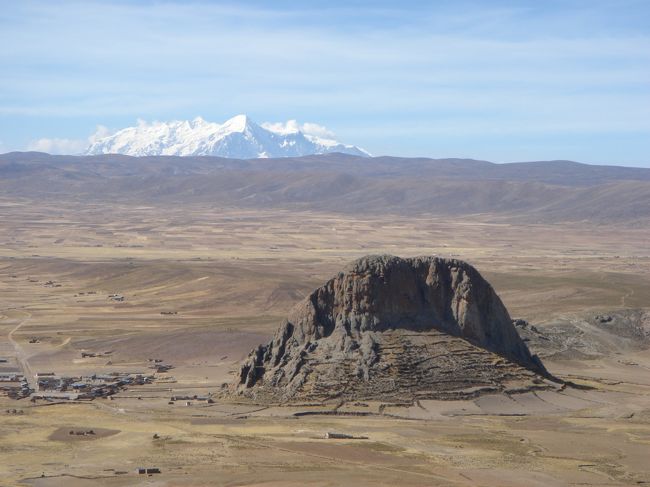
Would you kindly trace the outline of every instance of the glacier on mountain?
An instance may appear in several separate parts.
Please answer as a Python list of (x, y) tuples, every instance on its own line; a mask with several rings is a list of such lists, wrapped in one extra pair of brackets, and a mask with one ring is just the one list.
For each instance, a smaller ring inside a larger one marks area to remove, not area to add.
[[(122, 129), (113, 134), (95, 138), (85, 152), (89, 155), (114, 153), (135, 156), (152, 156), (163, 155), (186, 156), (216, 156), (241, 159), (290, 157), (337, 152), (362, 156), (369, 156), (368, 152), (355, 146), (342, 144), (331, 138), (333, 134), (314, 124), (299, 125), (294, 121), (276, 124), (268, 123), (258, 125), (245, 115), (238, 115), (221, 124), (209, 122), (200, 117), (190, 121), (154, 122), (150, 124), (140, 120), (136, 126)], [(305, 129), (315, 128), (319, 128), (305, 133)]]

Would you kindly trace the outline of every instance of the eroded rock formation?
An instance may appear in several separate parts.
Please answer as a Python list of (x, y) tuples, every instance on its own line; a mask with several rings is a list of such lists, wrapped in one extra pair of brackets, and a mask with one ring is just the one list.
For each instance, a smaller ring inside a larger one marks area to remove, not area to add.
[(242, 366), (234, 388), (237, 393), (259, 400), (283, 402), (341, 399), (372, 399), (401, 401), (419, 398), (464, 398), (490, 391), (518, 390), (545, 387), (546, 371), (537, 357), (532, 355), (519, 336), (505, 307), (488, 282), (471, 266), (465, 262), (434, 257), (401, 258), (383, 255), (365, 257), (353, 263), (294, 307), (271, 341), (253, 350)]

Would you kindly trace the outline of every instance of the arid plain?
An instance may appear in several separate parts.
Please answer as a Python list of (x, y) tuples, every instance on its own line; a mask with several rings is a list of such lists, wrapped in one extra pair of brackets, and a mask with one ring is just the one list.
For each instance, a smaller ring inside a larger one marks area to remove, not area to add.
[[(639, 327), (648, 326), (646, 310), (650, 301), (650, 230), (643, 225), (551, 224), (515, 224), (495, 217), (371, 216), (361, 218), (318, 212), (275, 209), (255, 210), (197, 204), (183, 206), (61, 202), (57, 205), (11, 197), (0, 202), (0, 357), (8, 358), (2, 369), (71, 375), (147, 370), (154, 357), (174, 366), (151, 384), (130, 387), (108, 398), (73, 403), (0, 399), (0, 484), (46, 486), (125, 485), (482, 485), (643, 485), (650, 482), (650, 355)], [(222, 397), (222, 384), (232, 382), (239, 361), (256, 345), (267, 341), (291, 306), (354, 258), (373, 253), (452, 256), (469, 261), (490, 281), (514, 317), (530, 322), (522, 334), (554, 375), (589, 388), (568, 387), (558, 392), (484, 396), (471, 401), (426, 401), (401, 405), (370, 403), (265, 407)], [(170, 400), (171, 396), (209, 396), (211, 401)], [(136, 467), (159, 467), (161, 474), (138, 475)], [(326, 432), (339, 432), (359, 439), (325, 439)], [(68, 430), (95, 430), (94, 436), (69, 435)]]

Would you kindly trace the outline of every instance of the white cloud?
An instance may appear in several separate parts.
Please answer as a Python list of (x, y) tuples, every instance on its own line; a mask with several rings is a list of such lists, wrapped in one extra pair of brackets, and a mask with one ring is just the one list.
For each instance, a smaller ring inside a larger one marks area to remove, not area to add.
[(286, 122), (265, 122), (261, 124), (262, 127), (270, 131), (280, 134), (285, 134), (298, 132), (300, 129), (299, 125), (296, 120), (289, 120)]
[[(88, 147), (88, 146), (101, 139), (111, 135), (112, 133), (106, 126), (98, 125), (95, 132), (86, 139), (50, 138), (43, 138), (31, 141), (27, 146), (26, 150), (31, 151), (45, 152), (51, 154), (60, 154), (73, 155), (83, 153)], [(2, 147), (0, 142), (0, 149)]]
[(325, 127), (314, 123), (305, 122), (302, 126), (302, 132), (308, 135), (312, 135), (325, 138), (334, 138), (335, 136), (334, 132), (331, 131)]
[(27, 151), (33, 151), (44, 152), (52, 154), (77, 154), (82, 152), (87, 147), (88, 143), (86, 140), (80, 139), (54, 138), (43, 138), (30, 142), (27, 147)]
[(327, 138), (330, 139), (335, 137), (335, 134), (324, 126), (314, 123), (307, 122), (300, 125), (296, 120), (292, 119), (285, 122), (265, 122), (261, 124), (262, 127), (273, 132), (280, 134), (284, 134), (295, 133), (299, 131), (306, 135), (311, 135), (323, 138)]
[(86, 146), (94, 143), (106, 137), (110, 136), (113, 132), (104, 125), (97, 125), (95, 133), (90, 136), (89, 137), (86, 143)]

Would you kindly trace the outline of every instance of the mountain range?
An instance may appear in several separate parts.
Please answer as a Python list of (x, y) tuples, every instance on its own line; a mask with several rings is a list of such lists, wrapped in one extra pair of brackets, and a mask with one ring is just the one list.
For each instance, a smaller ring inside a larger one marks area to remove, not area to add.
[(85, 152), (86, 155), (109, 154), (121, 154), (135, 156), (157, 156), (162, 155), (185, 156), (215, 156), (240, 159), (292, 157), (336, 152), (360, 156), (370, 156), (367, 152), (355, 146), (342, 144), (333, 139), (303, 132), (297, 124), (269, 124), (259, 125), (245, 115), (238, 115), (221, 124), (209, 122), (200, 117), (190, 121), (156, 122), (152, 123), (140, 122), (136, 126), (125, 128), (111, 135), (95, 139)]
[(72, 156), (14, 152), (0, 155), (0, 197), (9, 200), (35, 199), (56, 203), (72, 200), (80, 204), (107, 201), (120, 201), (126, 204), (153, 205), (205, 204), (254, 209), (277, 208), (358, 215), (421, 215), (461, 217), (474, 215), (506, 221), (531, 223), (589, 221), (607, 223), (617, 222), (635, 225), (647, 225), (650, 221), (650, 169), (590, 165), (569, 161), (545, 161), (499, 164), (479, 160), (384, 157), (362, 157), (338, 153), (269, 159), (234, 159), (200, 156), (187, 157), (165, 156), (134, 157), (121, 155)]

